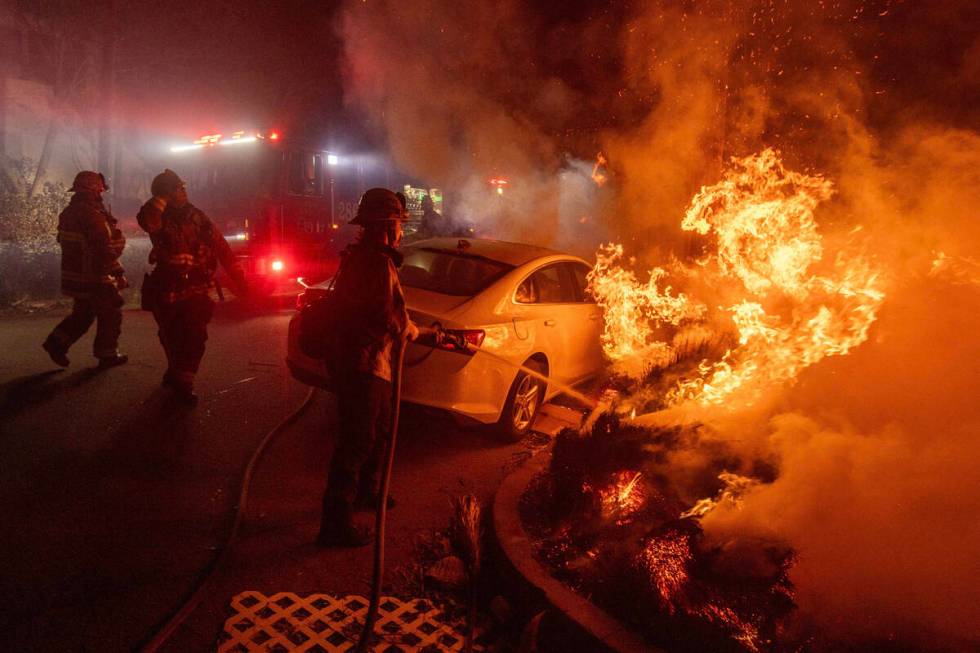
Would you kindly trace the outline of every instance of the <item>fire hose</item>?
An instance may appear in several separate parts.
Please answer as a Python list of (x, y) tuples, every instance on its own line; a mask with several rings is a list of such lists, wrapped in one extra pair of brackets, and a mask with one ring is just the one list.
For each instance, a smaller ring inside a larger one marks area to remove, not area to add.
[[(370, 600), (362, 631), (355, 649), (356, 653), (366, 653), (370, 645), (379, 606), (384, 563), (387, 502), (399, 424), (402, 377), (407, 339), (404, 333), (396, 343), (392, 380), (392, 415), (388, 440), (382, 473), (376, 512), (374, 552)], [(547, 377), (530, 368), (512, 363), (503, 358), (476, 348), (459, 335), (446, 331), (437, 323), (430, 327), (421, 327), (419, 337), (413, 342), (433, 348), (446, 345), (455, 350), (473, 354), (482, 353), (508, 365), (519, 369), (547, 383)], [(566, 386), (559, 385), (563, 390), (584, 401), (595, 408), (597, 402)]]
[[(299, 407), (273, 428), (261, 441), (246, 466), (235, 516), (228, 539), (218, 555), (209, 564), (187, 598), (160, 629), (139, 649), (144, 653), (152, 653), (158, 650), (187, 618), (203, 597), (206, 584), (217, 569), (221, 567), (238, 535), (243, 518), (254, 468), (271, 441), (302, 414), (310, 404), (314, 393), (311, 389)], [(356, 648), (357, 653), (364, 653), (369, 645), (377, 615), (383, 572), (387, 501), (399, 422), (401, 386), (406, 339), (404, 335), (398, 340), (393, 370), (392, 415), (390, 436), (386, 451), (377, 508), (371, 597), (363, 629)], [(432, 327), (422, 327), (416, 343), (434, 348), (444, 344), (455, 350), (474, 353), (480, 352), (545, 381), (549, 379), (538, 372), (476, 348), (457, 335), (446, 331), (437, 324)], [(564, 388), (590, 403), (595, 402), (568, 388)]]
[[(392, 407), (392, 417), (381, 479), (376, 514), (374, 551), (371, 592), (368, 609), (363, 628), (355, 649), (356, 653), (365, 653), (370, 645), (379, 606), (384, 563), (387, 502), (399, 424), (402, 374), (404, 365), (404, 354), (408, 340), (404, 332), (396, 343), (395, 359), (393, 368)], [(434, 347), (441, 343), (447, 343), (455, 347), (462, 348), (466, 345), (460, 340), (436, 326), (421, 329), (417, 342)], [(432, 342), (424, 342), (431, 338)]]
[(311, 404), (315, 391), (311, 388), (298, 407), (269, 431), (258, 444), (246, 466), (244, 471), (234, 517), (227, 539), (219, 552), (203, 571), (183, 602), (170, 616), (151, 638), (139, 647), (140, 653), (154, 653), (160, 649), (191, 614), (204, 597), (208, 582), (217, 570), (221, 568), (230, 554), (231, 547), (237, 540), (247, 506), (252, 477), (257, 465), (271, 442), (291, 424), (296, 421)]

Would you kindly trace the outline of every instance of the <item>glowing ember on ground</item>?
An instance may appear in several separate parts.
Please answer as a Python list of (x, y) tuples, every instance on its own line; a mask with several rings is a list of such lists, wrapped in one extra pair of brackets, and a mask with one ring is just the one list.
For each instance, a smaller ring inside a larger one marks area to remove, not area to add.
[[(713, 507), (734, 500), (760, 481), (724, 471), (730, 451), (713, 439), (701, 425), (654, 428), (642, 427), (621, 419), (613, 409), (598, 416), (587, 431), (566, 429), (556, 437), (549, 471), (535, 479), (522, 499), (522, 521), (535, 538), (535, 553), (558, 577), (640, 629), (655, 644), (673, 650), (693, 650), (687, 645), (696, 641), (702, 650), (762, 651), (795, 608), (788, 573), (795, 559), (793, 551), (782, 542), (760, 538), (725, 543), (705, 538), (699, 518)], [(690, 509), (691, 496), (713, 496)], [(684, 464), (690, 474), (674, 474)]]
[(599, 496), (604, 516), (616, 518), (619, 524), (625, 523), (642, 505), (644, 499), (643, 492), (637, 487), (637, 483), (640, 479), (642, 472), (623, 471), (614, 475), (613, 484), (599, 491)]
[(664, 609), (670, 614), (674, 614), (676, 598), (689, 578), (687, 567), (692, 557), (688, 538), (671, 533), (666, 536), (652, 537), (641, 550), (638, 562), (649, 576), (652, 585), (657, 589), (663, 602)]

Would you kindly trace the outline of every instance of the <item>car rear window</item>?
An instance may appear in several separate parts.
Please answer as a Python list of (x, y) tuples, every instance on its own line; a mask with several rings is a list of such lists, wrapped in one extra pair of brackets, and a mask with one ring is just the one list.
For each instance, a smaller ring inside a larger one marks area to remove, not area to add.
[(512, 269), (511, 265), (483, 257), (452, 250), (407, 247), (402, 250), (404, 260), (399, 272), (401, 283), (406, 286), (454, 296), (471, 296), (475, 295)]

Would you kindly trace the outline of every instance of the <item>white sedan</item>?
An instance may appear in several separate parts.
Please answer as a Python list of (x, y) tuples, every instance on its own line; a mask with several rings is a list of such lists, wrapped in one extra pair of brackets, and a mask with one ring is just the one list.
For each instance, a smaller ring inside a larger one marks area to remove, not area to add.
[[(573, 386), (595, 375), (603, 365), (600, 337), (602, 313), (587, 292), (586, 276), (592, 267), (579, 257), (529, 245), (481, 239), (434, 238), (403, 246), (404, 262), (399, 272), (410, 316), (420, 327), (437, 325), (465, 339), (471, 346), (469, 352), (410, 343), (406, 351), (402, 385), (402, 400), (441, 409), (485, 424), (497, 423), (504, 435), (515, 440), (528, 432), (542, 404), (560, 391), (556, 385)], [(326, 386), (325, 364), (303, 355), (298, 346), (298, 321), (295, 316), (290, 323), (287, 362), (295, 378), (312, 385)], [(299, 298), (300, 305), (325, 292), (326, 283), (311, 287)], [(547, 383), (519, 368), (532, 369), (556, 383)]]

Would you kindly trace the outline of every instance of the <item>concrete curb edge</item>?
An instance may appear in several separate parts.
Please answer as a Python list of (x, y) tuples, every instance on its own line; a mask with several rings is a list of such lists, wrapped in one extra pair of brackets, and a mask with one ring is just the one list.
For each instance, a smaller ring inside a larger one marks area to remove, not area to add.
[(513, 567), (527, 582), (536, 587), (554, 608), (612, 650), (621, 653), (661, 653), (643, 639), (607, 613), (570, 589), (549, 574), (546, 569), (533, 558), (530, 541), (520, 522), (519, 503), (522, 494), (533, 477), (547, 467), (550, 455), (539, 453), (506, 477), (494, 496), (493, 513), (494, 530), (499, 546)]

